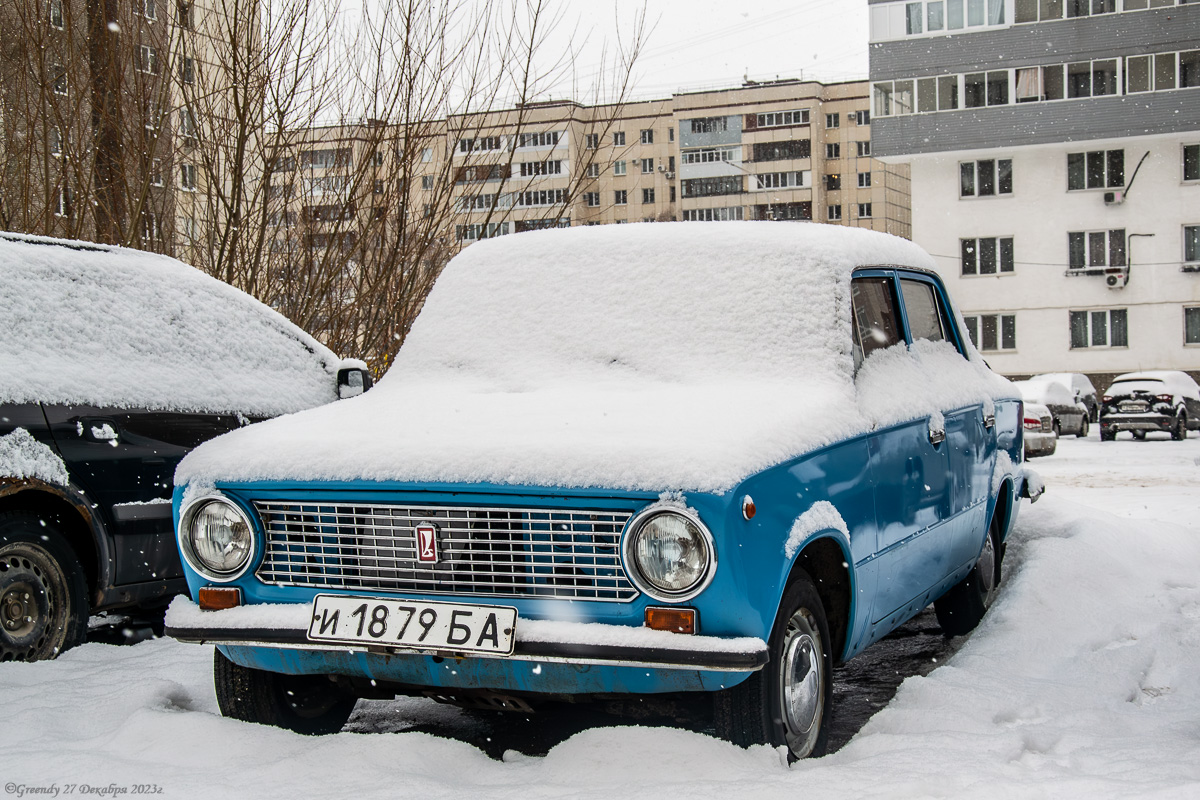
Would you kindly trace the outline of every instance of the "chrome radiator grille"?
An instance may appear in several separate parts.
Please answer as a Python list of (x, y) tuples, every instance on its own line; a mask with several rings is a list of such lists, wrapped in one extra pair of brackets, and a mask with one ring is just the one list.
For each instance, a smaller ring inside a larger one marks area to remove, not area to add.
[[(638, 595), (621, 565), (619, 536), (631, 512), (571, 511), (552, 509), (370, 505), (263, 501), (254, 503), (266, 530), (266, 553), (256, 576), (266, 584), (325, 588), (507, 597), (553, 597), (623, 602)], [(438, 563), (417, 561), (415, 527), (424, 522), (438, 526)]]

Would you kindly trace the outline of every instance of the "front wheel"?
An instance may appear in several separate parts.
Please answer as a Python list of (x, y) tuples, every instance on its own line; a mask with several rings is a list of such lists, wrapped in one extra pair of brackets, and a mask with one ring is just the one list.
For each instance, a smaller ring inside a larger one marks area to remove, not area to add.
[(1182, 440), (1187, 439), (1188, 431), (1186, 415), (1181, 412), (1177, 417), (1171, 433), (1172, 439), (1177, 440)]
[(948, 637), (963, 635), (973, 630), (978, 625), (994, 599), (1001, 574), (999, 552), (999, 517), (994, 515), (978, 560), (968, 575), (934, 603), (936, 615), (944, 633)]
[(828, 627), (823, 606), (810, 576), (800, 571), (785, 591), (769, 643), (770, 661), (764, 668), (737, 686), (717, 693), (714, 702), (714, 720), (717, 734), (742, 747), (757, 744), (786, 745), (790, 761), (824, 754), (827, 747), (832, 694), (832, 660)]
[(5, 512), (0, 515), (0, 661), (32, 661), (50, 659), (85, 640), (89, 610), (86, 581), (77, 557), (53, 521), (29, 512)]
[(1100, 439), (1102, 442), (1107, 441), (1115, 441), (1116, 437), (1116, 430), (1109, 426), (1101, 425), (1100, 432)]
[(1079, 431), (1077, 434), (1077, 438), (1086, 438), (1089, 433), (1089, 420), (1085, 414), (1082, 419)]
[(318, 675), (287, 675), (237, 665), (216, 649), (214, 661), (214, 682), (219, 707), (224, 716), (239, 720), (284, 728), (304, 735), (322, 735), (339, 732), (352, 713), (357, 698), (342, 690), (326, 677)]
[(1145, 440), (1146, 436), (1146, 430), (1134, 430), (1131, 432), (1134, 439), (1140, 441)]

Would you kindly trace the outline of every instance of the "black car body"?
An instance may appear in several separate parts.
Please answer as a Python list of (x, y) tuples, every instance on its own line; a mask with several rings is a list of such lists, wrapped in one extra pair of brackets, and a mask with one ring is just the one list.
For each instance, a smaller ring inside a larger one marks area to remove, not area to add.
[(1102, 397), (1100, 420), (1102, 441), (1112, 441), (1120, 431), (1131, 431), (1135, 439), (1143, 439), (1148, 431), (1169, 432), (1174, 440), (1181, 440), (1187, 437), (1188, 430), (1200, 429), (1200, 388), (1192, 378), (1185, 373), (1177, 371), (1146, 371), (1118, 376)]
[(171, 258), (124, 249), (0, 233), (0, 276), (6, 288), (0, 299), (0, 660), (34, 660), (53, 656), (85, 638), (89, 612), (116, 609), (154, 609), (186, 589), (174, 537), (170, 501), (176, 464), (197, 444), (259, 419), (311, 407), (362, 391), (370, 383), (363, 362), (344, 361), (277, 313), (245, 294)]

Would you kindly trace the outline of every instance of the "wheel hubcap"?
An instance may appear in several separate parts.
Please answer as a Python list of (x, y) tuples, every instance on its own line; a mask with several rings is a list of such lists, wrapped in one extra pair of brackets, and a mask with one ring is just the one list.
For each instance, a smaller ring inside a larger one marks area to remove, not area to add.
[(41, 616), (37, 605), (34, 601), (34, 589), (24, 582), (9, 586), (0, 599), (0, 617), (3, 621), (3, 629), (13, 637), (22, 637), (30, 633), (38, 624)]
[(21, 660), (34, 660), (51, 657), (61, 648), (65, 635), (65, 620), (55, 620), (60, 610), (55, 598), (62, 593), (63, 580), (52, 562), (44, 563), (44, 555), (39, 549), (21, 545), (9, 546), (0, 560), (0, 661)]
[(824, 663), (820, 635), (805, 609), (800, 609), (790, 619), (786, 632), (780, 668), (780, 694), (786, 739), (790, 750), (799, 758), (809, 754), (815, 745), (820, 726), (824, 702)]
[(985, 609), (990, 604), (995, 587), (995, 567), (996, 563), (995, 550), (990, 531), (987, 536), (976, 568), (983, 596)]

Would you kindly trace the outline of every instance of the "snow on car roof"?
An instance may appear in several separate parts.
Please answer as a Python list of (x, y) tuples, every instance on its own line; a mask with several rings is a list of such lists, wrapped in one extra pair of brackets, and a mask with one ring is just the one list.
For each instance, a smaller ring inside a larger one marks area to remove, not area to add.
[(333, 353), (278, 313), (240, 291), (167, 256), (122, 248), (4, 233), (0, 239), (0, 369), (0, 403), (34, 402), (270, 415), (296, 411), (336, 399), (335, 373), (338, 361)]
[(1024, 381), (1016, 381), (1012, 384), (1017, 387), (1026, 403), (1038, 403), (1071, 406), (1075, 405), (1075, 399), (1074, 392), (1065, 385), (1055, 380), (1045, 380), (1032, 379)]
[(1192, 378), (1184, 372), (1168, 370), (1152, 370), (1120, 375), (1114, 379), (1109, 391), (1120, 383), (1123, 389), (1139, 388), (1134, 385), (1139, 383), (1161, 383), (1175, 394), (1200, 400), (1200, 388)]
[(257, 426), (196, 449), (180, 466), (176, 481), (257, 480), (411, 480), (644, 489), (724, 490), (751, 473), (875, 425), (932, 413), (951, 396), (964, 403), (1012, 391), (973, 354), (969, 362), (944, 343), (911, 357), (944, 364), (935, 381), (902, 368), (910, 357), (881, 351), (869, 358), (854, 381), (849, 303), (851, 270), (862, 265), (932, 266), (931, 258), (908, 240), (840, 225), (748, 223), (676, 223), (586, 227), (515, 234), (470, 245), (441, 275), (393, 366), (376, 388), (359, 398)]

